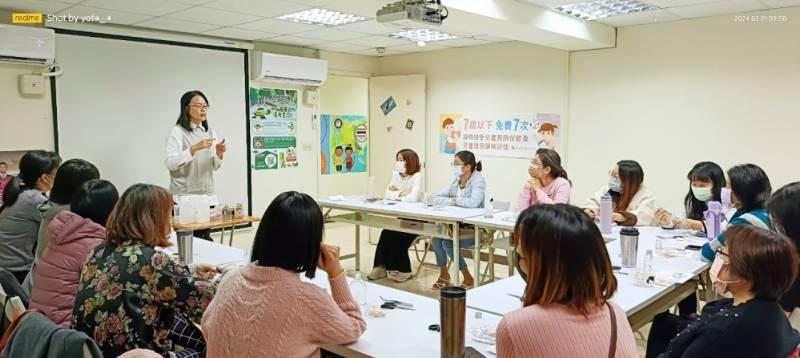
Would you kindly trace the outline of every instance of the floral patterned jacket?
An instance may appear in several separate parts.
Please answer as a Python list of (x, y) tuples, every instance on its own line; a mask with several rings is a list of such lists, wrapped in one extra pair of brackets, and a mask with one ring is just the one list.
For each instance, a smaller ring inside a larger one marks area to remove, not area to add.
[(188, 268), (172, 260), (168, 254), (142, 244), (125, 244), (118, 246), (105, 242), (98, 246), (82, 270), (72, 318), (72, 327), (93, 337), (106, 357), (115, 357), (135, 348), (149, 349), (165, 355), (174, 349), (169, 336), (175, 313), (182, 314), (190, 320), (199, 322), (205, 309), (213, 297), (217, 286), (213, 283), (192, 277)]

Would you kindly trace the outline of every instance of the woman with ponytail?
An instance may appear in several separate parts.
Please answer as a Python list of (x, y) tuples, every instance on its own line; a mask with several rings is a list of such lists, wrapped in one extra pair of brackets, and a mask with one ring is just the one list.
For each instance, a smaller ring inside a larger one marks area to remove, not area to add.
[(0, 267), (14, 274), (21, 284), (32, 267), (39, 228), (42, 218), (38, 207), (48, 200), (46, 193), (51, 190), (56, 173), (62, 159), (55, 153), (37, 150), (26, 153), (20, 160), (19, 167), (20, 173), (4, 190), (3, 196), (4, 200), (3, 206), (0, 210)]
[(519, 211), (523, 211), (529, 207), (536, 204), (554, 204), (559, 203), (568, 204), (570, 201), (571, 187), (571, 182), (568, 178), (566, 170), (561, 165), (561, 159), (559, 155), (556, 151), (544, 148), (539, 148), (531, 161), (528, 171), (531, 178), (525, 185), (519, 197), (518, 207)]

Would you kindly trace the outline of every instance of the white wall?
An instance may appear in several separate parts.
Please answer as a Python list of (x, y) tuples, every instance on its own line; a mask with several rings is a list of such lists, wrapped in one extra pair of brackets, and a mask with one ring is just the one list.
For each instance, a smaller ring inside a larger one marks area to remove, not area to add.
[(54, 150), (54, 140), (49, 78), (45, 80), (45, 94), (40, 96), (34, 95), (21, 95), (18, 89), (18, 76), (22, 74), (30, 74), (40, 70), (40, 66), (36, 66), (0, 63), (0, 151), (41, 149), (48, 150)]
[[(320, 88), (320, 114), (345, 115), (361, 115), (366, 116), (369, 124), (369, 99), (368, 90), (369, 80), (365, 78), (330, 75), (326, 83)], [(314, 173), (319, 179), (319, 197), (326, 197), (332, 195), (350, 195), (363, 194), (366, 189), (366, 184), (369, 173), (360, 173), (321, 175), (318, 168)], [(319, 148), (320, 144), (319, 123), (316, 133), (317, 163), (320, 159)], [(370, 140), (368, 147), (369, 151), (374, 142)]]
[[(461, 112), (485, 114), (500, 113), (561, 113), (566, 128), (567, 117), (568, 53), (564, 51), (527, 44), (510, 42), (476, 47), (462, 48), (408, 55), (384, 57), (380, 59), (381, 75), (425, 74), (427, 79), (427, 114), (426, 187), (431, 191), (439, 190), (446, 185), (452, 177), (450, 165), (453, 156), (441, 154), (438, 147), (439, 126), (439, 115), (443, 113)], [(478, 159), (484, 162), (484, 171), (489, 187), (494, 188), (499, 200), (515, 200), (527, 176), (528, 159), (516, 159), (487, 157)]]
[[(680, 208), (682, 198), (688, 189), (686, 174), (697, 161), (714, 160), (725, 169), (736, 164), (752, 162), (762, 166), (770, 177), (774, 188), (799, 179), (797, 152), (797, 141), (800, 106), (797, 94), (800, 89), (800, 22), (772, 23), (734, 23), (732, 14), (712, 18), (621, 28), (617, 49), (576, 52), (570, 54), (570, 92), (569, 169), (574, 181), (573, 201), (578, 203), (607, 181), (607, 171), (619, 159), (638, 159), (645, 169), (645, 181), (655, 193), (659, 202), (669, 209)], [(800, 7), (757, 13), (761, 15), (782, 15), (792, 19), (800, 18)]]

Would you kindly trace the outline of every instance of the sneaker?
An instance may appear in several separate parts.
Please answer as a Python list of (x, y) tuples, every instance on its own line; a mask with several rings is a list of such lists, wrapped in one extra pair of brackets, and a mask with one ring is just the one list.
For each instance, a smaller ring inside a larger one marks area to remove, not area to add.
[(389, 279), (393, 280), (394, 282), (401, 283), (409, 280), (412, 276), (413, 275), (409, 272), (390, 271), (388, 274)]
[(377, 266), (379, 267), (374, 267), (370, 274), (367, 276), (368, 280), (377, 280), (388, 276), (387, 275), (385, 268), (382, 266)]

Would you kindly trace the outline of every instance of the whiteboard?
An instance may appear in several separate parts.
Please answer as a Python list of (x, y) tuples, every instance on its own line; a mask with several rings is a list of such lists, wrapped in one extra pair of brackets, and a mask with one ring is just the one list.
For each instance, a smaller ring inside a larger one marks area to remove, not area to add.
[(57, 147), (62, 158), (81, 158), (92, 162), (99, 168), (102, 177), (114, 183), (121, 192), (136, 183), (152, 183), (169, 189), (169, 173), (165, 166), (165, 142), (179, 115), (181, 94), (196, 89), (204, 92), (209, 101), (208, 124), (226, 141), (227, 149), (222, 166), (215, 174), (215, 188), (221, 204), (243, 203), (249, 212), (250, 205), (249, 196), (250, 188), (247, 143), (246, 51), (205, 48), (175, 44), (147, 42), (143, 40), (96, 37), (59, 33), (56, 37), (56, 63), (63, 65), (64, 73), (56, 81)]

